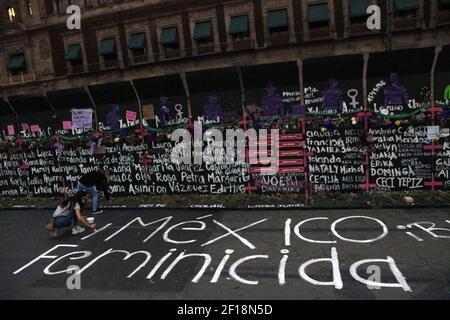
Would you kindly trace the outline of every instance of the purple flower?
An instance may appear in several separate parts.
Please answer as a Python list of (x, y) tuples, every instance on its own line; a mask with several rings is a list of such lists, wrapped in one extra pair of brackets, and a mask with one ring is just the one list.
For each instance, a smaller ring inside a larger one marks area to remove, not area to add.
[(53, 143), (53, 148), (54, 148), (61, 151), (64, 150), (64, 144), (63, 144), (59, 142), (58, 142), (54, 144)]

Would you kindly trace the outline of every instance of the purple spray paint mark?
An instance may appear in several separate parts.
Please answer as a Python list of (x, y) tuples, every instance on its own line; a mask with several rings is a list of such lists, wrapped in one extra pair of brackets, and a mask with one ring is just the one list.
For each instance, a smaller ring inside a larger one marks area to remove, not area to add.
[(277, 88), (271, 83), (269, 83), (265, 89), (267, 93), (267, 95), (262, 98), (262, 104), (263, 114), (266, 116), (272, 116), (279, 115), (283, 114), (284, 110), (283, 111), (284, 108), (282, 98), (278, 93), (277, 95)]
[(222, 108), (219, 104), (219, 99), (216, 95), (212, 94), (207, 99), (207, 103), (203, 108), (203, 113), (207, 120), (218, 120), (220, 121), (223, 117), (223, 113)]
[(393, 73), (390, 78), (390, 85), (384, 89), (384, 106), (393, 105), (407, 105), (409, 101), (409, 96), (406, 87), (402, 84), (398, 75)]
[(338, 88), (338, 82), (334, 79), (330, 79), (329, 82), (329, 88), (325, 90), (322, 92), (322, 96), (323, 100), (322, 105), (325, 110), (338, 110), (342, 109), (343, 103), (343, 101), (344, 103), (342, 90)]
[(113, 104), (111, 110), (107, 115), (107, 123), (110, 127), (110, 128), (114, 130), (119, 128), (120, 125), (119, 124), (120, 115), (119, 110), (120, 112), (120, 106), (117, 104)]
[(295, 115), (301, 115), (305, 114), (306, 110), (306, 106), (304, 105), (294, 105), (292, 108), (292, 114)]

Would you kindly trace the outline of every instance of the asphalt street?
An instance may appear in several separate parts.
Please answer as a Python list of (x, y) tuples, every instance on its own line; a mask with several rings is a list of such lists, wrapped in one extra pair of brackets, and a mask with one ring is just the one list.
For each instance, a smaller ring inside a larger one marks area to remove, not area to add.
[[(51, 215), (51, 210), (0, 211), (0, 298), (7, 299), (214, 299), (222, 300), (247, 299), (253, 300), (272, 299), (300, 300), (308, 299), (450, 299), (450, 214), (444, 209), (377, 210), (275, 211), (176, 210), (142, 209), (138, 210), (109, 210), (96, 217), (97, 230), (55, 240), (49, 238), (45, 225)], [(364, 279), (373, 281), (371, 286)]]

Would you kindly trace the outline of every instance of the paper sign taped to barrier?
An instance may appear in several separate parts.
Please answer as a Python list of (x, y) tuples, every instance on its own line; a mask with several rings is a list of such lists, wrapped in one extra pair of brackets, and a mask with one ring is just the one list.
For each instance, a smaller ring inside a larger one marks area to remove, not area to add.
[(441, 130), (440, 128), (439, 137), (441, 138), (445, 138), (450, 136), (450, 128), (442, 128)]
[(8, 135), (10, 136), (15, 135), (15, 132), (14, 125), (8, 125), (7, 127)]
[(438, 140), (439, 138), (440, 127), (438, 126), (428, 126), (427, 129), (427, 139), (432, 140)]
[(72, 128), (72, 122), (70, 121), (63, 121), (63, 129), (66, 130), (71, 130)]
[(132, 121), (136, 121), (137, 115), (137, 113), (133, 111), (126, 111), (126, 120)]
[(72, 127), (75, 129), (92, 129), (92, 120), (93, 110), (91, 109), (73, 109), (71, 110), (72, 114)]
[(155, 119), (155, 115), (154, 108), (153, 104), (147, 104), (149, 105), (144, 105), (142, 106), (143, 112), (143, 119), (151, 119), (149, 120)]

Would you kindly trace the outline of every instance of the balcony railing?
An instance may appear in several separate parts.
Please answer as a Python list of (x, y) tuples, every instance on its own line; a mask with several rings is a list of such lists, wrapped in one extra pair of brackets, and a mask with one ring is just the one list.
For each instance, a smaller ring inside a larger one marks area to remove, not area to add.
[(280, 32), (271, 32), (269, 35), (269, 37), (270, 45), (275, 46), (284, 45), (289, 43), (290, 42), (289, 35), (289, 31), (282, 31)]
[(228, 47), (230, 51), (235, 51), (253, 49), (255, 44), (255, 43), (252, 38), (247, 38), (245, 39), (236, 39), (230, 43), (230, 44)]
[(197, 54), (205, 54), (214, 53), (216, 50), (215, 45), (213, 42), (209, 42), (207, 43), (199, 44), (197, 48)]
[(309, 29), (309, 32), (305, 33), (305, 41), (311, 41), (329, 39), (331, 36), (330, 31), (330, 27), (328, 26), (325, 26), (321, 27), (317, 27)]
[(105, 59), (103, 63), (103, 65), (105, 69), (118, 68), (121, 64), (119, 59), (111, 59), (107, 60)]
[(349, 36), (358, 36), (370, 34), (378, 33), (381, 31), (379, 30), (371, 30), (367, 27), (367, 23), (365, 22), (352, 22), (348, 27), (348, 32)]
[(394, 17), (392, 22), (394, 31), (399, 30), (407, 30), (416, 29), (421, 27), (423, 23), (423, 16), (404, 17), (399, 16), (395, 17)]
[(10, 74), (6, 77), (0, 77), (0, 86), (4, 86), (29, 82), (34, 81), (37, 79), (36, 73), (34, 70), (33, 72), (27, 73), (22, 73), (15, 75)]

